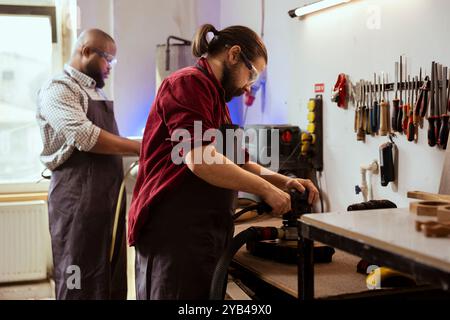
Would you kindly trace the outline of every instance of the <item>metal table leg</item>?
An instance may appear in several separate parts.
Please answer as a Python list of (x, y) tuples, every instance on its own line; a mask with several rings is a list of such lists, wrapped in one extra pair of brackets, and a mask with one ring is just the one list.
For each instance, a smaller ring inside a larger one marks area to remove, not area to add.
[(313, 256), (314, 242), (310, 239), (303, 237), (300, 233), (298, 242), (299, 252), (298, 275), (298, 296), (300, 300), (314, 300), (314, 265)]

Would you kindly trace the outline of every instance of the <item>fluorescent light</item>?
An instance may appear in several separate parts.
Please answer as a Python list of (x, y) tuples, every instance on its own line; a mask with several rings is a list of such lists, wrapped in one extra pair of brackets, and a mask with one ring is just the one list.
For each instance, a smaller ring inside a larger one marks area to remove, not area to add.
[(301, 17), (309, 14), (315, 12), (328, 8), (342, 4), (350, 2), (352, 0), (320, 0), (320, 1), (294, 9), (289, 11), (289, 15), (292, 17)]

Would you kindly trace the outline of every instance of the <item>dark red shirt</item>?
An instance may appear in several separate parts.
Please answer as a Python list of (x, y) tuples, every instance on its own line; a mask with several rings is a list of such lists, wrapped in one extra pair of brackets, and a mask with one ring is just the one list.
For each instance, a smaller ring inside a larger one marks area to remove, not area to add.
[(176, 72), (163, 81), (151, 109), (147, 122), (143, 138), (139, 163), (139, 170), (129, 213), (129, 219), (128, 240), (130, 245), (134, 245), (139, 235), (140, 228), (144, 225), (153, 206), (160, 200), (163, 195), (172, 190), (182, 183), (189, 169), (185, 164), (175, 164), (171, 159), (171, 153), (174, 145), (171, 141), (171, 136), (175, 129), (187, 129), (194, 138), (194, 121), (202, 121), (202, 132), (211, 129), (219, 129), (222, 125), (231, 123), (229, 111), (224, 99), (224, 90), (220, 83), (214, 75), (209, 64), (205, 58), (201, 58), (198, 62), (198, 67), (188, 67)]

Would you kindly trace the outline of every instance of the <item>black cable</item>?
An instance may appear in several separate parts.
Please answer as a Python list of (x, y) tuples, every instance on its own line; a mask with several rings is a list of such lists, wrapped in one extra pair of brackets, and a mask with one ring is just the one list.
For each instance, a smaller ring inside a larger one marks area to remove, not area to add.
[(267, 204), (264, 202), (262, 202), (257, 204), (249, 206), (234, 214), (232, 218), (235, 220), (241, 216), (245, 213), (254, 210), (256, 210), (259, 215), (263, 214), (264, 213), (270, 213), (272, 210), (272, 208)]
[(301, 145), (301, 141), (294, 149), (284, 162), (280, 165), (278, 172), (279, 170), (279, 172), (284, 169), (283, 167), (291, 158), (299, 148)]
[(255, 210), (258, 208), (258, 205), (252, 205), (250, 206), (245, 208), (241, 210), (233, 215), (233, 220), (235, 220), (237, 219), (245, 213), (250, 211)]

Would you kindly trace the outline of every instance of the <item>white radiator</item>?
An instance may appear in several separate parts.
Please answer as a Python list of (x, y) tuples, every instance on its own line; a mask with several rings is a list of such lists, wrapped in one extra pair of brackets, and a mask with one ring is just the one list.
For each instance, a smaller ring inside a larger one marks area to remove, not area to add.
[(42, 280), (47, 278), (47, 270), (50, 246), (50, 237), (48, 229), (47, 205), (45, 201), (30, 201), (28, 202), (12, 202), (0, 203), (0, 283), (24, 281)]

